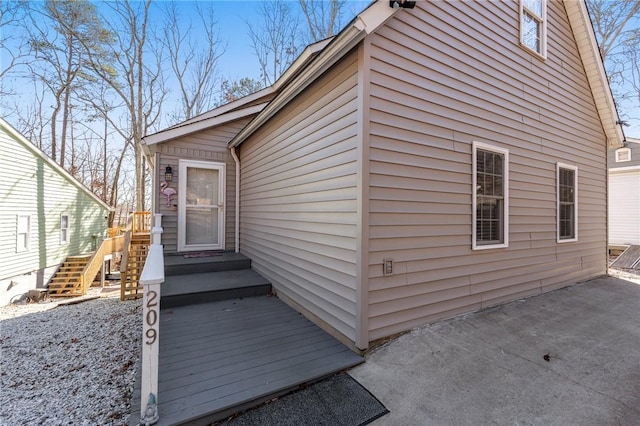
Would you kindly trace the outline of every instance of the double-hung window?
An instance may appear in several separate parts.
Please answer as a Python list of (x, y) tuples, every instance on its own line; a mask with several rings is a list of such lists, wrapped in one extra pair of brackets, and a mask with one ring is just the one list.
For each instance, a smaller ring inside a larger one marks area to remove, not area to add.
[(509, 168), (508, 170), (509, 155), (507, 150), (477, 142), (473, 142), (473, 228), (472, 249), (481, 249), (508, 247), (508, 231), (509, 207), (508, 192)]
[(16, 251), (21, 252), (29, 250), (30, 246), (31, 234), (31, 216), (27, 215), (17, 215), (16, 244)]
[(546, 28), (547, 14), (546, 9), (547, 7), (546, 0), (520, 0), (520, 41), (521, 45), (542, 57), (546, 57)]
[(578, 169), (574, 166), (558, 163), (557, 166), (557, 242), (564, 242), (577, 241), (578, 237), (577, 217), (578, 205), (577, 192), (578, 194), (577, 181)]
[(61, 215), (60, 224), (60, 245), (64, 245), (69, 243), (69, 215), (67, 214), (63, 214)]

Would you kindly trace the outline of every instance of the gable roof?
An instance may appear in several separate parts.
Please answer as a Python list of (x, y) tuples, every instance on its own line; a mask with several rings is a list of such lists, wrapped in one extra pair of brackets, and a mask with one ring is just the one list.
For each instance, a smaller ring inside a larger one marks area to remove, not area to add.
[(260, 114), (243, 129), (229, 143), (230, 147), (238, 146), (290, 101), (299, 94), (315, 80), (345, 55), (369, 34), (375, 31), (400, 10), (399, 8), (391, 8), (388, 1), (378, 0), (371, 4), (351, 21), (317, 56), (314, 61), (310, 62), (305, 69), (301, 70), (293, 80), (262, 110)]
[(0, 118), (0, 128), (6, 132), (10, 136), (24, 146), (28, 151), (32, 152), (34, 156), (38, 157), (50, 167), (76, 187), (87, 194), (91, 198), (107, 210), (114, 210), (92, 192), (84, 185), (63, 168), (55, 162), (42, 151), (30, 142), (19, 132), (2, 118)]
[(147, 146), (167, 141), (218, 125), (256, 114), (263, 110), (286, 83), (297, 75), (299, 71), (305, 67), (333, 38), (328, 38), (307, 46), (294, 62), (278, 79), (274, 84), (257, 92), (228, 103), (161, 131), (144, 137), (143, 141)]
[[(391, 7), (387, 1), (378, 0), (364, 10), (328, 44), (306, 68), (300, 71), (253, 120), (230, 141), (229, 147), (238, 146), (331, 66), (337, 62), (370, 33), (374, 32), (401, 9)], [(608, 147), (622, 146), (624, 137), (613, 98), (586, 5), (585, 0), (563, 0), (586, 74), (606, 137)]]
[(585, 1), (564, 0), (565, 9), (576, 40), (579, 52), (593, 95), (596, 105), (607, 139), (607, 145), (611, 147), (621, 146), (624, 136), (615, 105), (594, 32), (592, 24)]

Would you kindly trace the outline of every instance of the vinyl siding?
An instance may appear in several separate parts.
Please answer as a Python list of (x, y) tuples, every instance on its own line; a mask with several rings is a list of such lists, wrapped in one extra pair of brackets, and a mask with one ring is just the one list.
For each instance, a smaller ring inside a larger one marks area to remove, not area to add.
[(609, 212), (609, 244), (627, 244), (640, 245), (640, 165), (635, 170), (619, 171), (612, 169), (609, 173), (609, 197), (610, 201)]
[(636, 140), (627, 142), (626, 147), (631, 150), (631, 161), (615, 162), (615, 149), (609, 149), (609, 244), (640, 244), (640, 141)]
[[(535, 294), (606, 273), (606, 163), (605, 138), (562, 2), (548, 2), (548, 57), (544, 62), (518, 46), (518, 2), (418, 2), (413, 10), (402, 11), (370, 37), (370, 168), (369, 233), (369, 340), (374, 340), (428, 322)], [(506, 249), (472, 250), (472, 145), (473, 140), (510, 150), (509, 245)], [(556, 162), (578, 166), (578, 242), (556, 243)], [(394, 260), (394, 274), (382, 275), (382, 259)]]
[[(83, 189), (53, 168), (36, 153), (34, 148), (26, 146), (0, 127), (0, 168), (4, 175), (0, 190), (0, 272), (0, 280), (58, 265), (68, 256), (88, 253), (94, 250), (106, 234), (108, 209), (86, 193)], [(31, 230), (30, 246), (28, 250), (17, 252), (17, 215), (31, 215)], [(69, 244), (60, 244), (60, 221), (62, 213), (69, 214)]]
[[(164, 180), (164, 172), (167, 165), (172, 167), (173, 179), (169, 186), (177, 190), (179, 189), (179, 174), (178, 163), (179, 159), (185, 159), (226, 163), (225, 250), (234, 250), (235, 244), (235, 163), (226, 144), (250, 121), (251, 117), (241, 119), (157, 145), (158, 160), (156, 169), (157, 173), (157, 182)], [(163, 214), (162, 221), (164, 230), (162, 239), (166, 252), (177, 252), (177, 244), (178, 210), (166, 205), (166, 196), (160, 193), (158, 184), (156, 193), (154, 195), (158, 212)], [(177, 205), (177, 195), (172, 202)]]
[(326, 324), (351, 340), (355, 340), (356, 302), (357, 201), (357, 53), (352, 52), (315, 82), (240, 146), (241, 170), (241, 251), (252, 259), (252, 267), (271, 280), (276, 292), (286, 300), (303, 307), (319, 323)]

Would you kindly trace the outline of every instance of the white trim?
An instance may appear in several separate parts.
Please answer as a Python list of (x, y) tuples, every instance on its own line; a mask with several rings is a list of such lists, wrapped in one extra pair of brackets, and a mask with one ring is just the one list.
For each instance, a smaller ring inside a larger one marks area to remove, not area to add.
[(238, 110), (193, 122), (170, 128), (157, 133), (146, 136), (142, 139), (147, 146), (163, 142), (183, 136), (213, 127), (258, 113), (267, 105), (267, 102)]
[[(226, 164), (219, 162), (201, 161), (180, 159), (178, 162), (179, 171), (178, 208), (178, 228), (177, 243), (178, 251), (217, 250), (223, 250), (225, 246), (226, 198), (225, 192), (226, 186)], [(218, 207), (219, 212), (218, 231), (219, 242), (214, 245), (210, 244), (186, 245), (186, 198), (187, 168), (189, 167), (215, 170), (219, 170)]]
[(247, 104), (276, 93), (284, 85), (319, 52), (333, 39), (329, 38), (307, 46), (294, 62), (278, 79), (273, 85), (218, 107), (164, 130), (144, 137), (143, 140), (146, 145), (152, 145), (163, 142), (251, 115), (259, 113), (271, 100), (249, 107), (243, 108)]
[[(542, 16), (538, 16), (538, 14), (524, 5), (525, 0), (520, 0), (519, 5), (519, 16), (520, 20), (519, 25), (520, 30), (519, 33), (519, 42), (522, 47), (529, 52), (542, 59), (547, 59), (547, 22), (548, 18), (547, 11), (547, 0), (539, 0), (542, 4)], [(540, 52), (533, 49), (524, 43), (523, 16), (527, 13), (540, 23), (541, 26), (540, 31)]]
[[(578, 241), (578, 167), (576, 166), (558, 162), (556, 165), (556, 229), (557, 243), (565, 243)], [(560, 169), (574, 170), (574, 238), (560, 238), (560, 192), (559, 187), (560, 181), (559, 177)]]
[(621, 172), (619, 173), (631, 171), (640, 170), (640, 165), (636, 166), (618, 167), (613, 167), (608, 169), (609, 173), (612, 173)]
[[(16, 253), (27, 252), (31, 249), (31, 234), (32, 222), (30, 214), (16, 214)], [(26, 237), (24, 243), (24, 247), (20, 243), (20, 235), (25, 234), (25, 232), (21, 232), (20, 223), (21, 218), (27, 218), (26, 231)]]
[[(472, 250), (481, 250), (501, 248), (507, 248), (509, 245), (509, 150), (480, 142), (473, 141), (472, 146)], [(504, 155), (503, 168), (503, 222), (502, 226), (503, 238), (503, 242), (496, 244), (477, 244), (477, 231), (476, 227), (477, 213), (477, 168), (476, 164), (477, 158), (477, 149), (498, 153)]]
[[(615, 151), (615, 161), (616, 163), (625, 162), (630, 162), (631, 160), (631, 149), (626, 147), (622, 147), (624, 148), (620, 148)], [(628, 159), (620, 159), (620, 154), (624, 152), (628, 155)]]
[(618, 116), (613, 97), (599, 51), (592, 24), (588, 12), (585, 0), (563, 0), (564, 4), (579, 52), (589, 83), (600, 119), (604, 129), (608, 147), (621, 147), (624, 139), (622, 129), (618, 122)]

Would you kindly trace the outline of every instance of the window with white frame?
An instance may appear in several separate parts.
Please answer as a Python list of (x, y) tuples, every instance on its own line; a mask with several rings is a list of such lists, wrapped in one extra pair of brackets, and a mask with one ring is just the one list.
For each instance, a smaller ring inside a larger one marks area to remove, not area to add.
[(62, 214), (60, 218), (60, 245), (64, 245), (69, 243), (69, 215), (67, 214)]
[(628, 148), (621, 148), (615, 151), (615, 161), (618, 162), (626, 162), (631, 161), (631, 150)]
[(546, 9), (547, 7), (546, 0), (520, 0), (520, 42), (523, 46), (541, 56), (546, 58)]
[(577, 241), (578, 234), (577, 221), (577, 211), (578, 207), (577, 190), (577, 179), (578, 169), (574, 166), (558, 163), (557, 166), (557, 242), (564, 242)]
[(31, 217), (28, 215), (17, 215), (16, 244), (16, 251), (20, 252), (29, 250), (30, 246), (31, 234)]
[(509, 171), (508, 167), (509, 157), (508, 150), (477, 142), (473, 142), (473, 228), (472, 249), (481, 249), (508, 247), (508, 234), (509, 204), (508, 200), (509, 190), (508, 182), (509, 178)]

